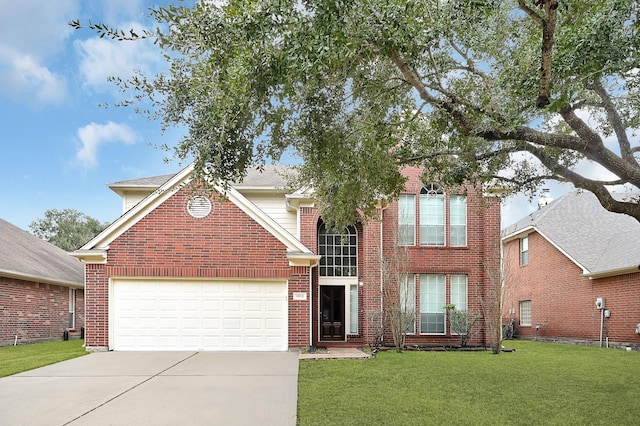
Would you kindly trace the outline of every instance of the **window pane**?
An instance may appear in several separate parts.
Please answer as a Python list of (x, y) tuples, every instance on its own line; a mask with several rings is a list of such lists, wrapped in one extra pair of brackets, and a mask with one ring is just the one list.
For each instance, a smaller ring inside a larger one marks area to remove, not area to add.
[(453, 195), (450, 200), (450, 235), (451, 240), (450, 244), (453, 246), (467, 246), (467, 241), (466, 229), (467, 227), (467, 200), (466, 196), (458, 195)]
[(404, 246), (409, 245), (415, 245), (415, 223), (416, 219), (415, 214), (415, 196), (411, 195), (401, 195), (398, 202), (398, 245)]
[(525, 301), (520, 301), (520, 325), (527, 326), (532, 325), (532, 313), (531, 300)]
[(442, 194), (420, 194), (420, 245), (445, 245), (445, 196)]
[(445, 276), (438, 274), (424, 274), (420, 276), (420, 314), (421, 320), (420, 333), (439, 333), (444, 334), (445, 328), (445, 313), (444, 306), (446, 302), (445, 293)]
[(468, 283), (467, 275), (451, 275), (451, 286), (450, 303), (454, 305), (457, 310), (467, 310), (467, 287), (468, 289), (467, 281)]
[(350, 285), (350, 334), (358, 334), (358, 284)]
[(401, 311), (406, 315), (403, 315), (407, 325), (407, 334), (415, 334), (415, 279), (413, 274), (402, 274), (400, 277), (400, 284), (399, 288), (400, 298), (400, 303)]
[(318, 243), (319, 247), (318, 251), (321, 256), (320, 263), (320, 276), (357, 276), (357, 235), (355, 227), (350, 227), (346, 229), (344, 234), (337, 234), (326, 230), (325, 226), (322, 224), (318, 231)]
[(522, 237), (520, 241), (520, 264), (523, 265), (527, 265), (528, 263), (528, 237)]

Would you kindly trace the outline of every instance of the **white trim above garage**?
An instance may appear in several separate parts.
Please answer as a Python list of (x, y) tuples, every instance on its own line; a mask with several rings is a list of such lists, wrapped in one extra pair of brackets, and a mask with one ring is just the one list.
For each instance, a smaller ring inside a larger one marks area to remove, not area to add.
[(111, 278), (110, 283), (109, 312), (109, 346), (111, 350), (132, 351), (286, 351), (288, 347), (287, 283), (283, 280), (208, 280)]

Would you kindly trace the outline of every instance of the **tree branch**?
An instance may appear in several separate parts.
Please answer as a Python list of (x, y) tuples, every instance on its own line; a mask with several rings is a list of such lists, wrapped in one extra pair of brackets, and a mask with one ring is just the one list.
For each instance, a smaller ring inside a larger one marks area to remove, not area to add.
[(612, 212), (628, 214), (640, 221), (640, 204), (617, 201), (604, 185), (613, 185), (616, 183), (610, 182), (605, 182), (588, 179), (559, 164), (552, 158), (545, 154), (543, 150), (529, 143), (526, 150), (539, 159), (543, 165), (553, 172), (563, 177), (565, 181), (572, 183), (575, 187), (587, 190), (593, 193), (605, 209)]
[(600, 80), (596, 80), (586, 86), (595, 92), (599, 96), (602, 101), (602, 106), (607, 114), (610, 123), (611, 123), (619, 143), (622, 158), (628, 163), (637, 164), (637, 162), (632, 154), (630, 142), (627, 136), (626, 130), (621, 118), (611, 98), (603, 86)]

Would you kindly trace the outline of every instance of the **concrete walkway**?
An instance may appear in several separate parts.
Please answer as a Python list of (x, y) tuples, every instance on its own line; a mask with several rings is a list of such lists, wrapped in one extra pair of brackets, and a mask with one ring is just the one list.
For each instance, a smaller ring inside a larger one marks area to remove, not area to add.
[(298, 354), (293, 352), (243, 353), (192, 352), (103, 352), (89, 355), (0, 379), (0, 425), (6, 425), (214, 425), (296, 425), (297, 395)]

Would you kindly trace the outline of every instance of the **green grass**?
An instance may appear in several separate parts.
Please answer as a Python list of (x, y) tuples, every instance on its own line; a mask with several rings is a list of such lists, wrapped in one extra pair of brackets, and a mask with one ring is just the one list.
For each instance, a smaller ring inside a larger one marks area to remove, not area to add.
[(0, 347), (0, 378), (47, 365), (88, 354), (83, 346), (84, 340), (71, 340), (66, 341), (47, 343), (42, 343)]
[(523, 341), (509, 341), (507, 346), (515, 348), (516, 352), (494, 355), (489, 352), (381, 352), (376, 358), (361, 360), (300, 360), (299, 370), (298, 425), (424, 425), (435, 424), (488, 425), (497, 424), (520, 425), (552, 425), (636, 424), (640, 418), (640, 352)]

